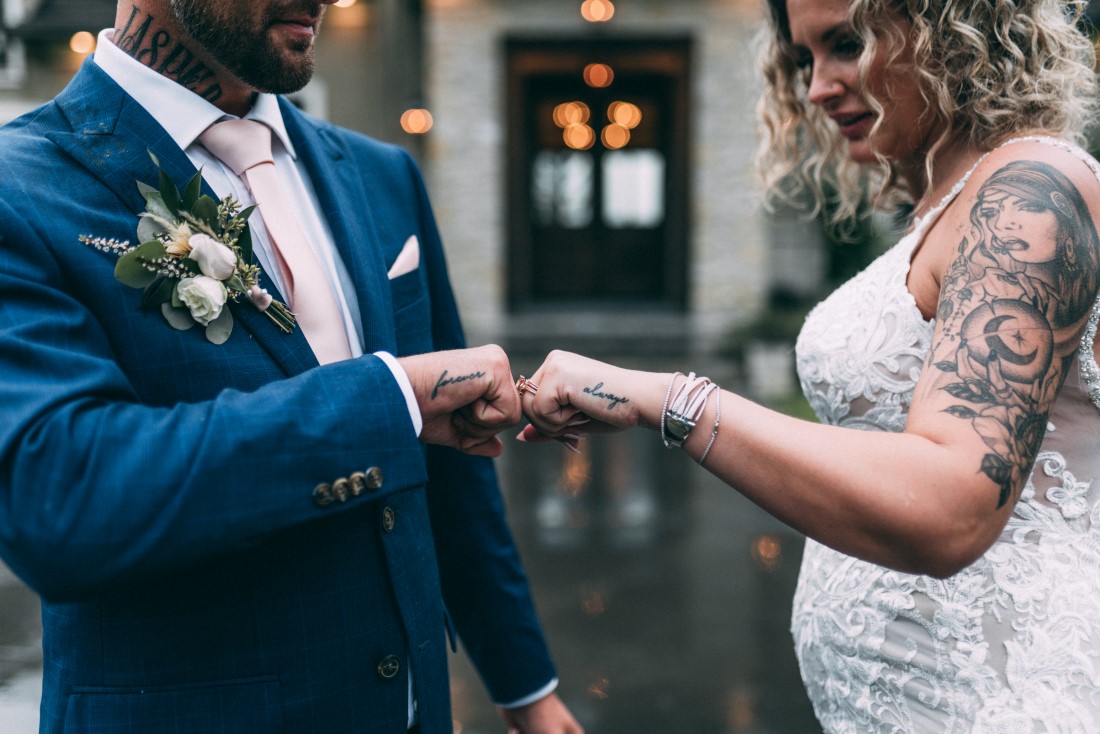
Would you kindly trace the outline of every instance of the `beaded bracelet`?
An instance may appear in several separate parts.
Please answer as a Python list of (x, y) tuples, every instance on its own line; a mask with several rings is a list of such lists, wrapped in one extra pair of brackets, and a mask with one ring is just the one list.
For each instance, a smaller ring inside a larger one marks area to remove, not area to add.
[(708, 443), (698, 460), (698, 465), (703, 466), (705, 460), (715, 442), (719, 430), (720, 418), (720, 404), (721, 388), (716, 390), (716, 413), (711, 435)]
[(661, 438), (663, 443), (666, 448), (670, 448), (674, 445), (670, 441), (666, 433), (665, 424), (668, 411), (671, 394), (677, 377), (684, 375), (680, 372), (675, 372), (672, 376), (665, 396), (659, 421)]

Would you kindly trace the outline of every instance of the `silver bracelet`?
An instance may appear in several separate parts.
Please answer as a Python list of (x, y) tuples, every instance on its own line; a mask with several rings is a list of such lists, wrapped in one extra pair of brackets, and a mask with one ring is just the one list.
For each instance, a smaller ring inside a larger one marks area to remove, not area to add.
[(665, 422), (673, 387), (678, 376), (684, 376), (679, 372), (675, 372), (672, 376), (667, 390), (659, 420), (661, 437), (663, 443), (666, 448), (671, 448), (673, 445), (668, 438), (665, 429)]
[(698, 460), (698, 463), (701, 467), (715, 442), (718, 433), (720, 421), (720, 400), (721, 390), (719, 387), (716, 392), (716, 414), (714, 423), (712, 429), (712, 433), (709, 442)]

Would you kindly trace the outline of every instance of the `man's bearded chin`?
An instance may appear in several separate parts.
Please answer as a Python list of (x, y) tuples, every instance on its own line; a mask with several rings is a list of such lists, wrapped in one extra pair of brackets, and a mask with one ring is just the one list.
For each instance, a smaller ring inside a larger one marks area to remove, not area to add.
[(298, 91), (311, 80), (315, 68), (313, 39), (303, 39), (277, 47), (268, 33), (277, 18), (296, 12), (318, 17), (317, 31), (326, 8), (313, 0), (295, 4), (298, 11), (289, 8), (269, 9), (261, 19), (243, 12), (239, 17), (223, 17), (228, 14), (207, 0), (170, 0), (170, 7), (179, 23), (209, 55), (232, 74), (251, 87), (262, 92), (285, 94)]

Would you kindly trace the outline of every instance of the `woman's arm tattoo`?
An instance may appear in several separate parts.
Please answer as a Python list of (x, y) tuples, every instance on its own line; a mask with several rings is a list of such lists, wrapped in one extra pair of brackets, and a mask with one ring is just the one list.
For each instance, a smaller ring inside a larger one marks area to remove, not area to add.
[(971, 234), (961, 240), (956, 257), (943, 281), (937, 316), (940, 331), (928, 361), (938, 372), (932, 383), (958, 401), (944, 409), (954, 417), (969, 421), (989, 449), (977, 469), (999, 488), (997, 508), (1015, 500), (1030, 471), (1046, 430), (1048, 413), (1076, 351), (1079, 334), (1097, 296), (1100, 240), (1084, 199), (1070, 180), (1051, 165), (1032, 161), (1015, 161), (996, 172), (981, 186), (970, 214)]

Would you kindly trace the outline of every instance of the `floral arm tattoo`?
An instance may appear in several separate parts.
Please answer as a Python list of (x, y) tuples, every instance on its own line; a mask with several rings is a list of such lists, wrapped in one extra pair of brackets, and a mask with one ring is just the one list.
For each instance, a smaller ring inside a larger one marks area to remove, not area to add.
[(1046, 431), (1049, 411), (1071, 365), (1100, 282), (1100, 240), (1082, 195), (1069, 179), (1047, 163), (1018, 160), (998, 170), (980, 188), (970, 214), (970, 232), (958, 245), (957, 255), (943, 281), (937, 315), (940, 330), (928, 359), (932, 372), (931, 388), (947, 392), (955, 401), (944, 410), (956, 418), (969, 421), (988, 449), (978, 469), (998, 486), (997, 508), (1018, 497)]

